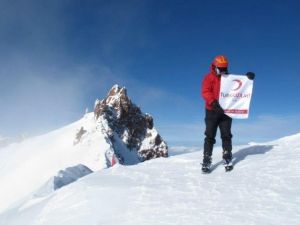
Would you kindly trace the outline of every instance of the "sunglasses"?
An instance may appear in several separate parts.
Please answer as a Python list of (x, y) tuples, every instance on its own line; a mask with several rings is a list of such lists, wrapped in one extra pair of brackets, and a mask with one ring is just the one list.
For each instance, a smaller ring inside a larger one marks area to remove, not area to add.
[(216, 70), (217, 74), (228, 74), (228, 68), (226, 67), (216, 67)]

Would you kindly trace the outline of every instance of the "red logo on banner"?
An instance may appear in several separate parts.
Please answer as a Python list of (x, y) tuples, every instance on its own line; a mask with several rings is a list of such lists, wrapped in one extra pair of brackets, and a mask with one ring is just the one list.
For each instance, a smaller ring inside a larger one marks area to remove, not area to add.
[(225, 113), (238, 114), (247, 114), (248, 112), (248, 110), (246, 109), (228, 109), (224, 110)]
[(231, 90), (236, 91), (241, 88), (242, 84), (242, 81), (238, 79), (235, 79), (231, 81), (238, 83), (237, 84), (237, 86), (233, 89)]

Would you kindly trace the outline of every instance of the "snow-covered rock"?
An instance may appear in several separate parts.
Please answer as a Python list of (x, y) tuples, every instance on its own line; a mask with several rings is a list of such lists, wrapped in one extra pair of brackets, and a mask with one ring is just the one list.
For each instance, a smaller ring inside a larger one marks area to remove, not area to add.
[(41, 197), (46, 196), (52, 193), (56, 190), (61, 188), (74, 182), (80, 178), (81, 178), (93, 172), (92, 170), (85, 166), (81, 164), (71, 167), (69, 167), (63, 170), (60, 170), (57, 175), (51, 178), (41, 187), (34, 193), (35, 198), (36, 197)]
[(121, 149), (127, 149), (131, 152), (136, 153), (136, 157), (141, 161), (159, 157), (168, 157), (168, 147), (167, 145), (154, 127), (153, 118), (148, 114), (142, 113), (141, 109), (134, 104), (132, 102), (127, 95), (127, 91), (125, 87), (119, 87), (118, 85), (114, 85), (105, 99), (96, 101), (94, 112), (96, 118), (107, 122), (106, 132), (116, 154), (119, 160), (123, 164), (129, 164), (124, 157), (124, 150)]

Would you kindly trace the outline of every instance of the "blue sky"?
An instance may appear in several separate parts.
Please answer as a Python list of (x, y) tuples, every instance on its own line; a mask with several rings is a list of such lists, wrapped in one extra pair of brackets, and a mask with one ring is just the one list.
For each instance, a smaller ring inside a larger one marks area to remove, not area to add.
[(252, 70), (256, 73), (250, 118), (246, 120), (235, 120), (233, 125), (234, 143), (270, 140), (295, 133), (300, 132), (300, 96), (298, 92), (300, 85), (299, 65), (300, 53), (299, 39), (300, 35), (300, 16), (298, 12), (300, 5), (297, 1), (229, 1), (184, 1), (124, 0), (114, 1), (44, 0), (12, 1), (1, 0), (0, 15), (0, 46), (1, 50), (0, 87), (1, 92), (0, 99), (0, 136), (36, 135), (63, 126), (80, 118), (87, 107), (92, 110), (95, 99), (104, 97), (111, 86), (116, 83), (127, 87), (131, 99), (145, 111), (153, 115), (156, 127), (170, 145), (202, 145), (204, 128), (204, 103), (200, 95), (200, 86), (202, 79), (215, 55), (224, 54), (230, 59), (230, 73), (242, 74)]

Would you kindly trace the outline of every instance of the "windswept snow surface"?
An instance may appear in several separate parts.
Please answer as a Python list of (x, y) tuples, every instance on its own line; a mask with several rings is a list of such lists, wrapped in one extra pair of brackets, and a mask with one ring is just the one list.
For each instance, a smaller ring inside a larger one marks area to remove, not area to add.
[(195, 225), (220, 224), (224, 225), (257, 224), (265, 225), (300, 224), (300, 134), (268, 143), (234, 147), (234, 160), (235, 170), (225, 173), (221, 161), (221, 148), (215, 148), (213, 171), (209, 174), (201, 174), (200, 162), (202, 157), (201, 151), (184, 154), (175, 154), (168, 158), (160, 158), (132, 166), (117, 166), (95, 172), (43, 198), (31, 198), (0, 215), (0, 224), (7, 225), (144, 225), (179, 225), (186, 224)]

